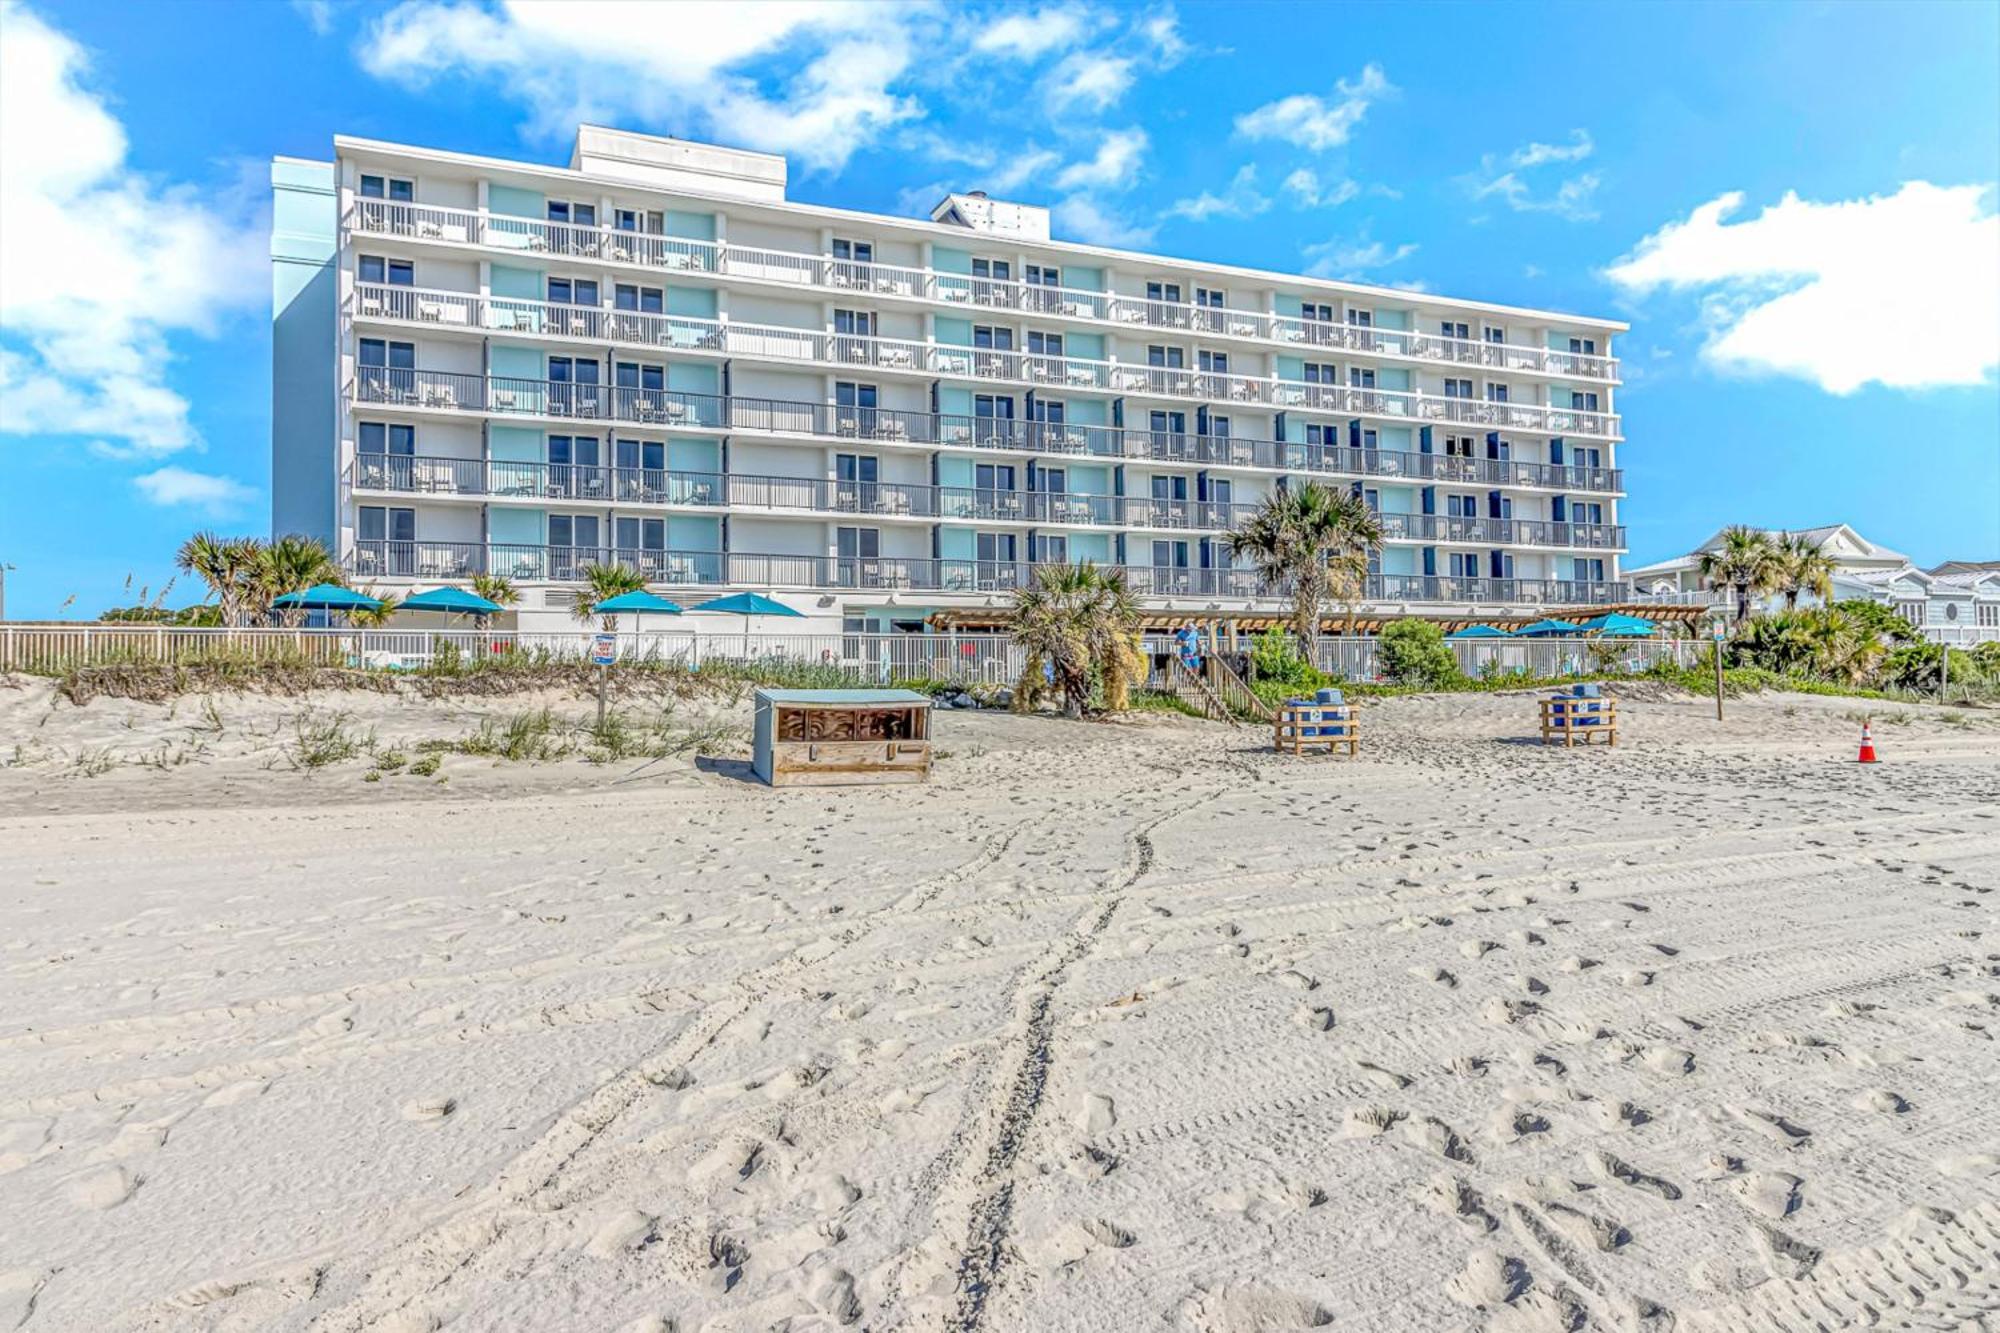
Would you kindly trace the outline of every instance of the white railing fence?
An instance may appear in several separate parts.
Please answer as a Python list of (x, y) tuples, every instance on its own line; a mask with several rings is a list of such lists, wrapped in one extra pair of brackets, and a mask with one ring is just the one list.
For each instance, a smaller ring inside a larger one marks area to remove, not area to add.
[[(1480, 639), (1446, 640), (1466, 676), (1521, 675), (1540, 678), (1588, 674), (1631, 674), (1646, 671), (1662, 661), (1688, 668), (1696, 664), (1707, 640), (1551, 638), (1547, 639)], [(1322, 638), (1317, 646), (1316, 664), (1321, 671), (1348, 681), (1361, 682), (1379, 679), (1376, 638)]]

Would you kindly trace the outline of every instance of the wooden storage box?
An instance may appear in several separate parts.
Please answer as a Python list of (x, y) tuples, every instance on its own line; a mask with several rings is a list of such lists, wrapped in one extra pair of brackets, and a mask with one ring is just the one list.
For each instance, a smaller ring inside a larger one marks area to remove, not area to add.
[(928, 779), (932, 757), (929, 733), (930, 698), (914, 691), (890, 689), (818, 690), (759, 689), (755, 693), (754, 770), (771, 786), (921, 783)]

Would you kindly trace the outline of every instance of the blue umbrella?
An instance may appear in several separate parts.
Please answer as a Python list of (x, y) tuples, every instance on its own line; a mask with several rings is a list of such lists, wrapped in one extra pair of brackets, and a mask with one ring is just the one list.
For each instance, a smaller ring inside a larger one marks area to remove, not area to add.
[(347, 612), (357, 610), (377, 610), (382, 604), (379, 600), (337, 585), (319, 584), (303, 590), (282, 595), (274, 599), (272, 604), (278, 607)]
[(1559, 620), (1547, 619), (1533, 623), (1514, 632), (1517, 637), (1547, 637), (1574, 636), (1581, 633), (1581, 627), (1573, 623)]
[(505, 610), (500, 604), (455, 587), (442, 587), (412, 595), (399, 604), (399, 610), (436, 611), (457, 614), (494, 614)]
[(644, 589), (614, 596), (598, 604), (594, 609), (597, 613), (610, 614), (651, 612), (661, 614), (679, 614), (683, 611), (680, 606)]
[(1486, 625), (1474, 625), (1454, 632), (1446, 637), (1450, 639), (1478, 639), (1514, 637), (1509, 631)]
[(1648, 637), (1654, 633), (1657, 627), (1651, 620), (1619, 613), (1607, 613), (1582, 622), (1579, 628), (1585, 632), (1612, 637)]
[(715, 599), (695, 608), (695, 612), (718, 612), (744, 615), (744, 655), (748, 658), (749, 636), (749, 617), (756, 615), (802, 618), (801, 613), (768, 597), (752, 592), (747, 592)]

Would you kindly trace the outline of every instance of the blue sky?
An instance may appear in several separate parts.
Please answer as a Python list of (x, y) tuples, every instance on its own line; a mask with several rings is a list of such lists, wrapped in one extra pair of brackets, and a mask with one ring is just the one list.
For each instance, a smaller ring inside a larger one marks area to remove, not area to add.
[(327, 157), (336, 132), (559, 163), (577, 118), (788, 152), (794, 199), (914, 213), (954, 186), (1053, 206), (1057, 236), (1622, 318), (1630, 565), (1680, 553), (1727, 521), (1794, 527), (1842, 520), (1920, 561), (2000, 557), (2000, 221), (2000, 5), (1178, 5), (504, 5), (497, 2), (62, 4), (0, 0), (0, 451), (0, 545), (11, 616), (91, 615), (164, 581), (177, 541), (199, 526), (261, 533), (268, 523), (268, 158)]

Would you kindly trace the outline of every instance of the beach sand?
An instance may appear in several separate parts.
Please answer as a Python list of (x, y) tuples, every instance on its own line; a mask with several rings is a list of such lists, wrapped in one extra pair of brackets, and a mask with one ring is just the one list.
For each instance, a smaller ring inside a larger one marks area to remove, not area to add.
[[(1265, 733), (1156, 715), (1110, 725), (946, 711), (929, 786), (769, 791), (736, 758), (518, 764), (450, 755), (434, 778), (287, 764), (299, 699), (56, 704), (43, 682), (0, 692), (0, 1329), (408, 1330), (1251, 1329), (2000, 1329), (2000, 729), (1995, 716), (1791, 696), (1713, 703), (1627, 693), (1617, 749), (1541, 749), (1530, 696), (1418, 697), (1367, 705), (1358, 759), (1275, 756)], [(358, 697), (309, 702), (401, 746), (522, 706)], [(1880, 766), (1854, 764), (1861, 708), (1875, 707)]]

